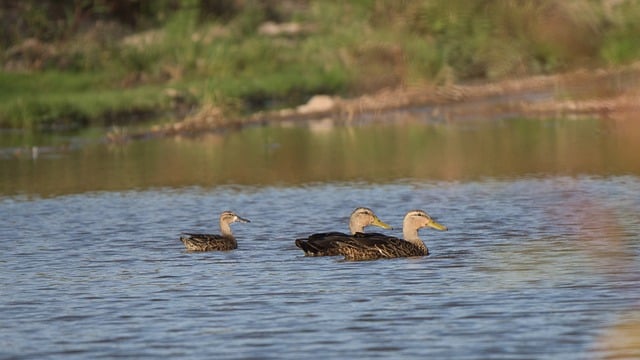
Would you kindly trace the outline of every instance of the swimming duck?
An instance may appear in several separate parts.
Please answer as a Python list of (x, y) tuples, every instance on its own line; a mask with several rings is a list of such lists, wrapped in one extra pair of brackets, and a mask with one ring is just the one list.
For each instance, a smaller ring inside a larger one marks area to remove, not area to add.
[(359, 234), (339, 240), (337, 246), (337, 251), (340, 255), (344, 255), (345, 260), (372, 260), (382, 258), (392, 258), (403, 257), (424, 256), (429, 255), (429, 250), (420, 238), (417, 231), (422, 228), (427, 227), (442, 231), (446, 231), (447, 227), (438, 223), (434, 220), (425, 212), (421, 210), (412, 210), (405, 215), (403, 223), (403, 239), (398, 238), (381, 234)]
[(237, 242), (231, 231), (230, 224), (236, 222), (249, 223), (249, 220), (241, 217), (231, 211), (225, 211), (220, 215), (219, 224), (222, 235), (212, 234), (205, 234), (183, 233), (180, 238), (188, 251), (215, 251), (213, 250), (223, 251), (232, 250), (237, 248)]
[(362, 207), (358, 207), (350, 214), (349, 224), (350, 234), (346, 234), (341, 232), (330, 232), (313, 234), (306, 238), (297, 239), (295, 243), (297, 247), (303, 250), (306, 256), (333, 256), (342, 254), (338, 250), (338, 242), (349, 238), (353, 236), (359, 236), (364, 233), (364, 227), (371, 225), (387, 229), (393, 228), (379, 219), (370, 208)]

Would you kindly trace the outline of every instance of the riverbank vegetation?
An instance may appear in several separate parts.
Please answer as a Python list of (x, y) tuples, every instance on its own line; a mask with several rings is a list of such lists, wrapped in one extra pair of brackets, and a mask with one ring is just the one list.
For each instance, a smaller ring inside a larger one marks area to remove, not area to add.
[(580, 68), (590, 69), (623, 65), (640, 59), (640, 3), (632, 0), (553, 0), (505, 1), (427, 0), (405, 1), (364, 0), (350, 1), (320, 0), (165, 0), (152, 2), (119, 0), (55, 1), (29, 0), (0, 5), (1, 31), (0, 40), (0, 126), (40, 130), (131, 123), (147, 120), (176, 121), (204, 109), (213, 109), (226, 116), (246, 116), (257, 111), (300, 105), (317, 93), (350, 97), (386, 89), (424, 85), (442, 85), (471, 82), (483, 82), (568, 71)]

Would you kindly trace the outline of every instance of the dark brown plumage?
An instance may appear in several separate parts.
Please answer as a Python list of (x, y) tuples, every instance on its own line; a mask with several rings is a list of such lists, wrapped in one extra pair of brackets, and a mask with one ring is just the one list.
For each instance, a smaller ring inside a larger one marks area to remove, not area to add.
[(237, 240), (232, 236), (225, 236), (213, 234), (199, 234), (185, 233), (180, 238), (188, 251), (225, 251), (232, 250), (237, 248)]
[(297, 239), (295, 241), (296, 246), (304, 251), (306, 256), (335, 256), (340, 255), (339, 248), (339, 243), (353, 236), (362, 233), (357, 233), (353, 235), (349, 235), (341, 232), (328, 232), (326, 233), (319, 233), (313, 234), (307, 238)]

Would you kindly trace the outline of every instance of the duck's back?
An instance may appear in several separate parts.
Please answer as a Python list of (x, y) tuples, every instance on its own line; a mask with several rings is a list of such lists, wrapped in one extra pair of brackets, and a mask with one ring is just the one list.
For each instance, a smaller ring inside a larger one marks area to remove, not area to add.
[(234, 237), (211, 234), (201, 234), (185, 233), (180, 238), (188, 251), (225, 251), (232, 250), (237, 248), (237, 243)]
[(297, 247), (303, 250), (306, 256), (334, 256), (341, 255), (339, 251), (339, 241), (343, 241), (349, 238), (350, 235), (340, 232), (328, 232), (324, 233), (319, 233), (313, 234), (306, 238), (301, 238), (296, 240), (295, 243)]

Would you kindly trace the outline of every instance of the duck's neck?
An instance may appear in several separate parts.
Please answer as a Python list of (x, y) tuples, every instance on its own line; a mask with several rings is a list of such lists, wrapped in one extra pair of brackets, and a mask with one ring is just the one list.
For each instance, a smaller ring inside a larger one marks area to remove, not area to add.
[(421, 249), (423, 249), (426, 254), (428, 251), (426, 246), (422, 240), (420, 238), (418, 234), (418, 230), (410, 226), (403, 226), (403, 239), (415, 245)]
[(349, 223), (349, 227), (351, 234), (354, 234), (358, 232), (364, 232), (364, 228), (365, 226), (352, 219), (350, 219)]
[(232, 230), (231, 232), (230, 224), (221, 220), (219, 225), (220, 225), (221, 234), (226, 237), (233, 237)]

